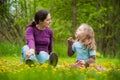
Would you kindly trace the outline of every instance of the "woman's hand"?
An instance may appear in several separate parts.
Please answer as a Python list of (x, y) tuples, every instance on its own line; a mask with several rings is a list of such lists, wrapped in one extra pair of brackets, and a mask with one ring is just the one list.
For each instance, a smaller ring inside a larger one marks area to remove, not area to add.
[(28, 57), (29, 59), (30, 55), (35, 55), (35, 49), (31, 49), (27, 52), (26, 57), (27, 59)]

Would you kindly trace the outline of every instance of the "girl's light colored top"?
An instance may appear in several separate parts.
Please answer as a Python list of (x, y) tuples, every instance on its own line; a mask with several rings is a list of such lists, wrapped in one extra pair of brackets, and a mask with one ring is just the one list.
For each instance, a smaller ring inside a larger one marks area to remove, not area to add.
[(90, 56), (96, 55), (96, 50), (92, 50), (85, 48), (83, 44), (80, 43), (80, 41), (75, 41), (77, 42), (74, 42), (72, 46), (72, 50), (76, 53), (76, 60), (88, 60)]

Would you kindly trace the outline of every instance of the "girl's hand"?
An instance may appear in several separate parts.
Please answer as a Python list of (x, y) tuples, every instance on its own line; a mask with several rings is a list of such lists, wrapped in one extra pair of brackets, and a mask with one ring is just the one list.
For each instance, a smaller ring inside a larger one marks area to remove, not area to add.
[(30, 55), (35, 55), (35, 49), (31, 49), (27, 52), (26, 57), (27, 59), (28, 57), (29, 59)]
[(69, 37), (68, 40), (68, 42), (74, 42), (74, 39), (71, 37)]
[(80, 60), (81, 65), (82, 64), (85, 64), (86, 63), (85, 60)]

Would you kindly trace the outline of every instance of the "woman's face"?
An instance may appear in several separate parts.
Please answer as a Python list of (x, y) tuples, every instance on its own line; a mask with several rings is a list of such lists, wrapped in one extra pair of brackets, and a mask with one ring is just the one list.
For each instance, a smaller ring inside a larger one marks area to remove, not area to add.
[(51, 22), (52, 22), (50, 14), (48, 14), (46, 18), (43, 22), (40, 22), (40, 24), (46, 27), (49, 27)]
[(75, 37), (78, 38), (78, 36), (82, 35), (80, 36), (82, 36), (84, 32), (84, 26), (80, 26), (76, 31), (75, 33)]

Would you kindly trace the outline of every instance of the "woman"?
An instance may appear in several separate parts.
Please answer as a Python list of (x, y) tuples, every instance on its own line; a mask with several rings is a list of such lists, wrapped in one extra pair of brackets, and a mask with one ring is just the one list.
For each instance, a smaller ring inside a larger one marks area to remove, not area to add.
[(45, 10), (40, 10), (37, 12), (36, 13), (34, 17), (34, 21), (27, 27), (26, 32), (26, 37), (27, 45), (24, 46), (22, 50), (22, 56), (24, 60), (27, 63), (25, 64), (29, 64), (32, 65), (30, 64), (34, 62), (32, 61), (37, 61), (41, 64), (46, 62), (48, 59), (50, 62), (50, 64), (54, 65), (52, 66), (56, 66), (56, 65), (58, 61), (58, 58), (56, 54), (54, 53), (52, 53), (52, 47), (53, 31), (49, 28), (51, 21), (51, 17), (49, 12)]

